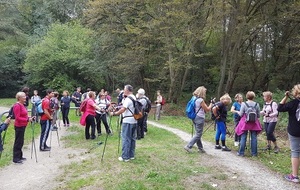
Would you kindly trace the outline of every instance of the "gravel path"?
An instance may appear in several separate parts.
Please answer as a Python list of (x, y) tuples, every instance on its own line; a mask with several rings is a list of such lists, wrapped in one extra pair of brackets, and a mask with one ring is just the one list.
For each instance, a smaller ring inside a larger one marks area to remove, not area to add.
[[(215, 162), (215, 167), (224, 167), (228, 169), (232, 172), (237, 174), (245, 184), (256, 190), (293, 190), (300, 189), (300, 185), (291, 183), (284, 180), (282, 176), (275, 173), (271, 171), (263, 165), (261, 163), (250, 160), (249, 159), (236, 156), (234, 153), (228, 152), (223, 152), (219, 150), (214, 149), (214, 145), (211, 143), (203, 141), (203, 145), (208, 155), (212, 155), (210, 162)], [(161, 124), (152, 121), (148, 121), (148, 124), (152, 125), (159, 128), (164, 129), (173, 133), (180, 137), (183, 141), (187, 142), (191, 139), (191, 135), (187, 133), (177, 129)]]

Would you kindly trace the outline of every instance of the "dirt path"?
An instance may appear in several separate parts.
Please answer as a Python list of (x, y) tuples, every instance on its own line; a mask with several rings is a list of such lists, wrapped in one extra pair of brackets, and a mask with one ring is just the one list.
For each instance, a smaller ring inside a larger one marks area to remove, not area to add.
[[(59, 167), (69, 164), (74, 161), (80, 161), (81, 159), (85, 159), (86, 154), (82, 154), (86, 151), (85, 150), (73, 149), (68, 148), (64, 148), (63, 141), (60, 141), (60, 145), (59, 147), (57, 135), (55, 131), (54, 131), (49, 134), (48, 145), (52, 133), (51, 154), (49, 157), (49, 152), (40, 152), (38, 148), (39, 146), (39, 138), (35, 139), (35, 143), (37, 147), (37, 158), (38, 162), (36, 164), (34, 154), (33, 155), (33, 159), (30, 158), (31, 152), (31, 143), (23, 148), (23, 153), (27, 160), (22, 165), (12, 164), (4, 168), (0, 169), (0, 190), (36, 190), (45, 189), (43, 190), (53, 189), (60, 184), (54, 179), (60, 175), (62, 171)], [(58, 130), (59, 138), (68, 134), (65, 127), (60, 127), (62, 128)], [(6, 108), (0, 107), (0, 113), (8, 109)], [(26, 130), (31, 130), (29, 125)]]
[[(263, 165), (261, 163), (250, 160), (249, 159), (236, 156), (233, 152), (223, 152), (219, 150), (214, 149), (214, 144), (207, 142), (202, 142), (208, 155), (211, 155), (210, 163), (214, 163), (215, 167), (223, 167), (227, 169), (231, 173), (235, 173), (238, 179), (252, 188), (256, 190), (293, 190), (300, 189), (300, 184), (293, 184), (284, 180), (282, 176), (275, 173), (271, 171)], [(173, 133), (180, 137), (183, 141), (187, 142), (191, 139), (191, 135), (187, 133), (177, 129), (175, 129), (159, 123), (151, 121), (148, 121), (148, 124), (152, 125), (159, 128), (164, 129)]]

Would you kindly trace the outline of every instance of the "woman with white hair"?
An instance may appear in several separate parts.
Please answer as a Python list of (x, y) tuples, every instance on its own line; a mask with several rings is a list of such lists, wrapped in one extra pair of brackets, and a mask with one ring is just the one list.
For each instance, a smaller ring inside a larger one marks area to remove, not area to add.
[(288, 175), (284, 176), (286, 180), (293, 182), (298, 183), (300, 182), (298, 175), (299, 170), (300, 146), (300, 84), (298, 84), (293, 87), (292, 92), (291, 92), (294, 98), (294, 99), (288, 102), (287, 101), (289, 97), (289, 93), (288, 90), (285, 94), (285, 96), (281, 101), (278, 107), (278, 111), (281, 112), (288, 112), (289, 117), (287, 129), (290, 143), (291, 153), (292, 173)]
[(32, 118), (28, 117), (28, 113), (26, 108), (24, 105), (26, 101), (26, 94), (23, 92), (18, 92), (16, 95), (17, 103), (15, 103), (13, 107), (13, 111), (15, 118), (14, 128), (15, 130), (15, 139), (13, 149), (13, 162), (17, 164), (21, 164), (27, 159), (23, 157), (23, 155), (22, 149), (24, 142), (24, 136), (26, 127), (28, 123), (32, 121)]

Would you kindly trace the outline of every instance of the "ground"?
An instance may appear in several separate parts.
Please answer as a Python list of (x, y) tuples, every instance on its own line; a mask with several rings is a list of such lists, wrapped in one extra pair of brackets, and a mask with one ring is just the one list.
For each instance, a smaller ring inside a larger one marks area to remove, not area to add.
[[(52, 149), (50, 153), (37, 151), (37, 155), (38, 163), (35, 162), (35, 158), (33, 153), (33, 159), (30, 159), (30, 146), (24, 147), (24, 154), (26, 155), (27, 159), (26, 163), (21, 165), (12, 164), (0, 170), (1, 189), (17, 190), (21, 189), (23, 190), (54, 189), (60, 185), (57, 178), (62, 172), (62, 166), (69, 164), (72, 161), (79, 161), (85, 158), (91, 154), (85, 154), (86, 150), (78, 149), (63, 148), (63, 142), (58, 143), (57, 133), (52, 131)], [(221, 171), (222, 174), (214, 179), (210, 179), (211, 176), (206, 176), (205, 174), (199, 178), (194, 177), (187, 179), (185, 183), (193, 183), (200, 180), (204, 180), (208, 182), (206, 185), (216, 187), (218, 190), (219, 183), (224, 183), (224, 180), (218, 180), (218, 178), (229, 178), (225, 183), (235, 183), (240, 184), (239, 189), (267, 189), (271, 190), (280, 189), (291, 190), (300, 188), (298, 184), (293, 184), (285, 181), (282, 176), (273, 172), (257, 161), (246, 158), (239, 157), (230, 152), (224, 152), (214, 149), (212, 144), (208, 142), (203, 142), (203, 143), (208, 154), (202, 154), (201, 161), (210, 167), (216, 168), (216, 171)], [(190, 134), (184, 132), (149, 120), (150, 125), (164, 129), (173, 133), (186, 142), (191, 138)], [(58, 132), (59, 138), (69, 134), (63, 126)], [(34, 144), (38, 145), (38, 139), (36, 139)], [(88, 186), (84, 189), (90, 189)], [(0, 112), (4, 110), (0, 108)], [(183, 149), (181, 153), (185, 153)]]

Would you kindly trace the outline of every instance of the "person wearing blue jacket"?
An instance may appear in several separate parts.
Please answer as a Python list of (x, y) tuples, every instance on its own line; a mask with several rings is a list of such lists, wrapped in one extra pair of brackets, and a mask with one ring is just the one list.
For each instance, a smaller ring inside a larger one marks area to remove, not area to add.
[(61, 108), (62, 116), (64, 127), (69, 127), (70, 125), (69, 119), (68, 117), (70, 108), (70, 104), (72, 100), (70, 96), (69, 97), (69, 92), (65, 90), (64, 92), (63, 90), (63, 97), (61, 99)]
[(4, 121), (5, 122), (1, 124), (0, 127), (0, 154), (3, 150), (3, 146), (4, 142), (2, 140), (2, 135), (1, 135), (3, 131), (5, 131), (8, 127), (10, 123), (10, 118), (8, 118)]

